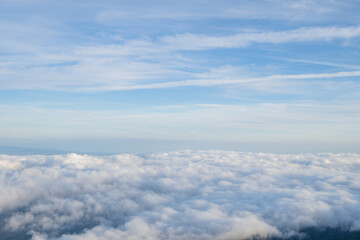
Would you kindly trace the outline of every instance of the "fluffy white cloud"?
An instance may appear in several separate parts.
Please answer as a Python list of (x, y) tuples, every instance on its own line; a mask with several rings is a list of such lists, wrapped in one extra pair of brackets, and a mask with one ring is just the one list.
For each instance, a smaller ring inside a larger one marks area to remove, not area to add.
[(30, 238), (39, 240), (44, 239), (74, 240), (85, 239), (246, 239), (250, 237), (287, 237), (301, 234), (301, 230), (308, 227), (327, 227), (353, 231), (359, 231), (360, 203), (360, 154), (305, 154), (289, 155), (219, 151), (181, 151), (144, 156), (134, 155), (121, 155), (101, 157), (74, 154), (47, 156), (36, 155), (30, 156), (20, 156), (0, 155), (0, 210), (1, 234), (9, 239)]

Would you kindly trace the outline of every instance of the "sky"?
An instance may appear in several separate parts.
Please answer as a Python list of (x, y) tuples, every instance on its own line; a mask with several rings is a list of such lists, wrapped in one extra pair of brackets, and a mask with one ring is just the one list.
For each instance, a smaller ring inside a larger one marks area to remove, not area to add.
[(137, 152), (173, 150), (179, 148), (219, 149), (247, 151), (290, 152), (359, 152), (360, 138), (360, 5), (360, 1), (334, 0), (324, 1), (312, 0), (208, 1), (200, 0), (184, 1), (136, 0), (132, 1), (0, 0), (0, 146), (55, 149), (79, 152)]

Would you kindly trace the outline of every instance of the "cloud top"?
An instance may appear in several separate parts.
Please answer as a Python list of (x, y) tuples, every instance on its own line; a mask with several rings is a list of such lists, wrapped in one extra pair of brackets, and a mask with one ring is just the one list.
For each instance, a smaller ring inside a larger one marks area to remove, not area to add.
[(73, 240), (88, 239), (246, 239), (250, 237), (282, 237), (299, 236), (301, 230), (308, 227), (321, 227), (340, 228), (347, 231), (360, 231), (360, 178), (358, 173), (360, 168), (360, 154), (307, 154), (289, 155), (219, 151), (180, 151), (150, 155), (143, 157), (136, 155), (121, 155), (102, 157), (74, 154), (46, 156), (39, 155), (25, 156), (0, 155), (0, 200), (1, 232), (3, 236), (14, 236), (12, 238)]

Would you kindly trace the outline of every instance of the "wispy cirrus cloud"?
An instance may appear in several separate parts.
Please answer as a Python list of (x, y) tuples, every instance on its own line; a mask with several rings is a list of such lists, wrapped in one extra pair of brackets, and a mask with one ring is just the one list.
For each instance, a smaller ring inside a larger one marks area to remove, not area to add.
[(346, 78), (349, 77), (360, 77), (360, 71), (352, 71), (350, 72), (322, 73), (307, 74), (285, 75), (272, 75), (264, 77), (256, 78), (251, 78), (229, 79), (202, 79), (192, 80), (176, 81), (156, 83), (144, 84), (133, 85), (127, 86), (116, 86), (104, 87), (88, 88), (72, 89), (75, 91), (110, 91), (108, 90), (119, 91), (133, 90), (144, 89), (154, 89), (171, 88), (182, 87), (201, 86), (205, 87), (214, 86), (230, 85), (243, 84), (255, 82), (271, 81), (278, 80), (295, 80), (318, 79)]
[(213, 36), (194, 34), (189, 33), (176, 35), (177, 36), (169, 36), (162, 38), (162, 41), (170, 45), (175, 49), (184, 50), (199, 50), (215, 48), (237, 48), (246, 47), (252, 44), (263, 44), (268, 43), (273, 44), (302, 42), (321, 41), (330, 41), (336, 39), (348, 39), (360, 36), (360, 26), (352, 26), (350, 27), (318, 27), (302, 28), (284, 31), (268, 32), (243, 33), (227, 36)]
[(344, 63), (331, 62), (322, 60), (301, 59), (299, 59), (285, 58), (282, 60), (290, 61), (288, 62), (304, 63), (317, 65), (321, 65), (334, 67), (346, 69), (360, 69), (360, 65), (352, 65)]
[[(166, 4), (166, 1), (152, 1), (152, 5), (146, 5), (146, 9), (137, 6), (135, 1), (131, 3), (122, 4), (112, 9), (107, 9), (97, 14), (96, 19), (100, 22), (115, 25), (119, 25), (123, 19), (134, 20), (144, 20), (148, 21), (155, 20), (167, 20), (178, 21), (200, 19), (204, 20), (212, 18), (221, 19), (278, 19), (290, 21), (316, 21), (324, 18), (335, 17), (341, 12), (345, 10), (351, 10), (348, 4), (343, 1), (338, 1), (324, 2), (316, 0), (280, 1), (273, 0), (247, 1), (239, 1), (227, 0), (225, 1), (208, 1), (206, 6), (203, 1), (183, 1), (170, 4)], [(345, 18), (350, 16), (344, 16)]]
[(314, 74), (277, 75), (259, 78), (250, 78), (240, 75), (225, 79), (220, 76), (218, 79), (207, 79), (199, 78), (200, 73), (210, 72), (212, 68), (204, 65), (201, 61), (196, 61), (183, 51), (209, 50), (219, 48), (249, 48), (255, 44), (279, 44), (318, 41), (331, 41), (337, 39), (351, 39), (360, 36), (360, 27), (356, 26), (349, 27), (326, 27), (302, 28), (285, 31), (265, 31), (249, 33), (241, 33), (229, 36), (212, 36), (193, 34), (187, 34), (162, 37), (124, 40), (120, 43), (84, 46), (73, 46), (65, 50), (57, 49), (53, 52), (44, 49), (35, 55), (20, 56), (6, 56), (0, 66), (0, 76), (3, 80), (0, 84), (1, 89), (34, 89), (71, 90), (85, 90), (98, 91), (117, 90), (150, 89), (189, 86), (216, 86), (258, 81), (268, 81), (276, 79), (295, 79), (328, 78), (358, 76), (358, 72), (346, 72)]

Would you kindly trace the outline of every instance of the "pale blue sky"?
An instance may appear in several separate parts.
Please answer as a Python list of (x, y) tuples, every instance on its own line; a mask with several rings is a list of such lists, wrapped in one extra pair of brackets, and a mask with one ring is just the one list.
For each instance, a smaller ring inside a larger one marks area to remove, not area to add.
[[(129, 151), (145, 151), (184, 148), (214, 148), (247, 151), (273, 151), (277, 152), (298, 151), (359, 151), (360, 133), (360, 1), (324, 1), (308, 0), (286, 1), (273, 0), (261, 1), (140, 1), (0, 0), (0, 145), (60, 149), (71, 151), (124, 152), (126, 139), (133, 139), (126, 144)], [(151, 139), (158, 140), (152, 145)]]

